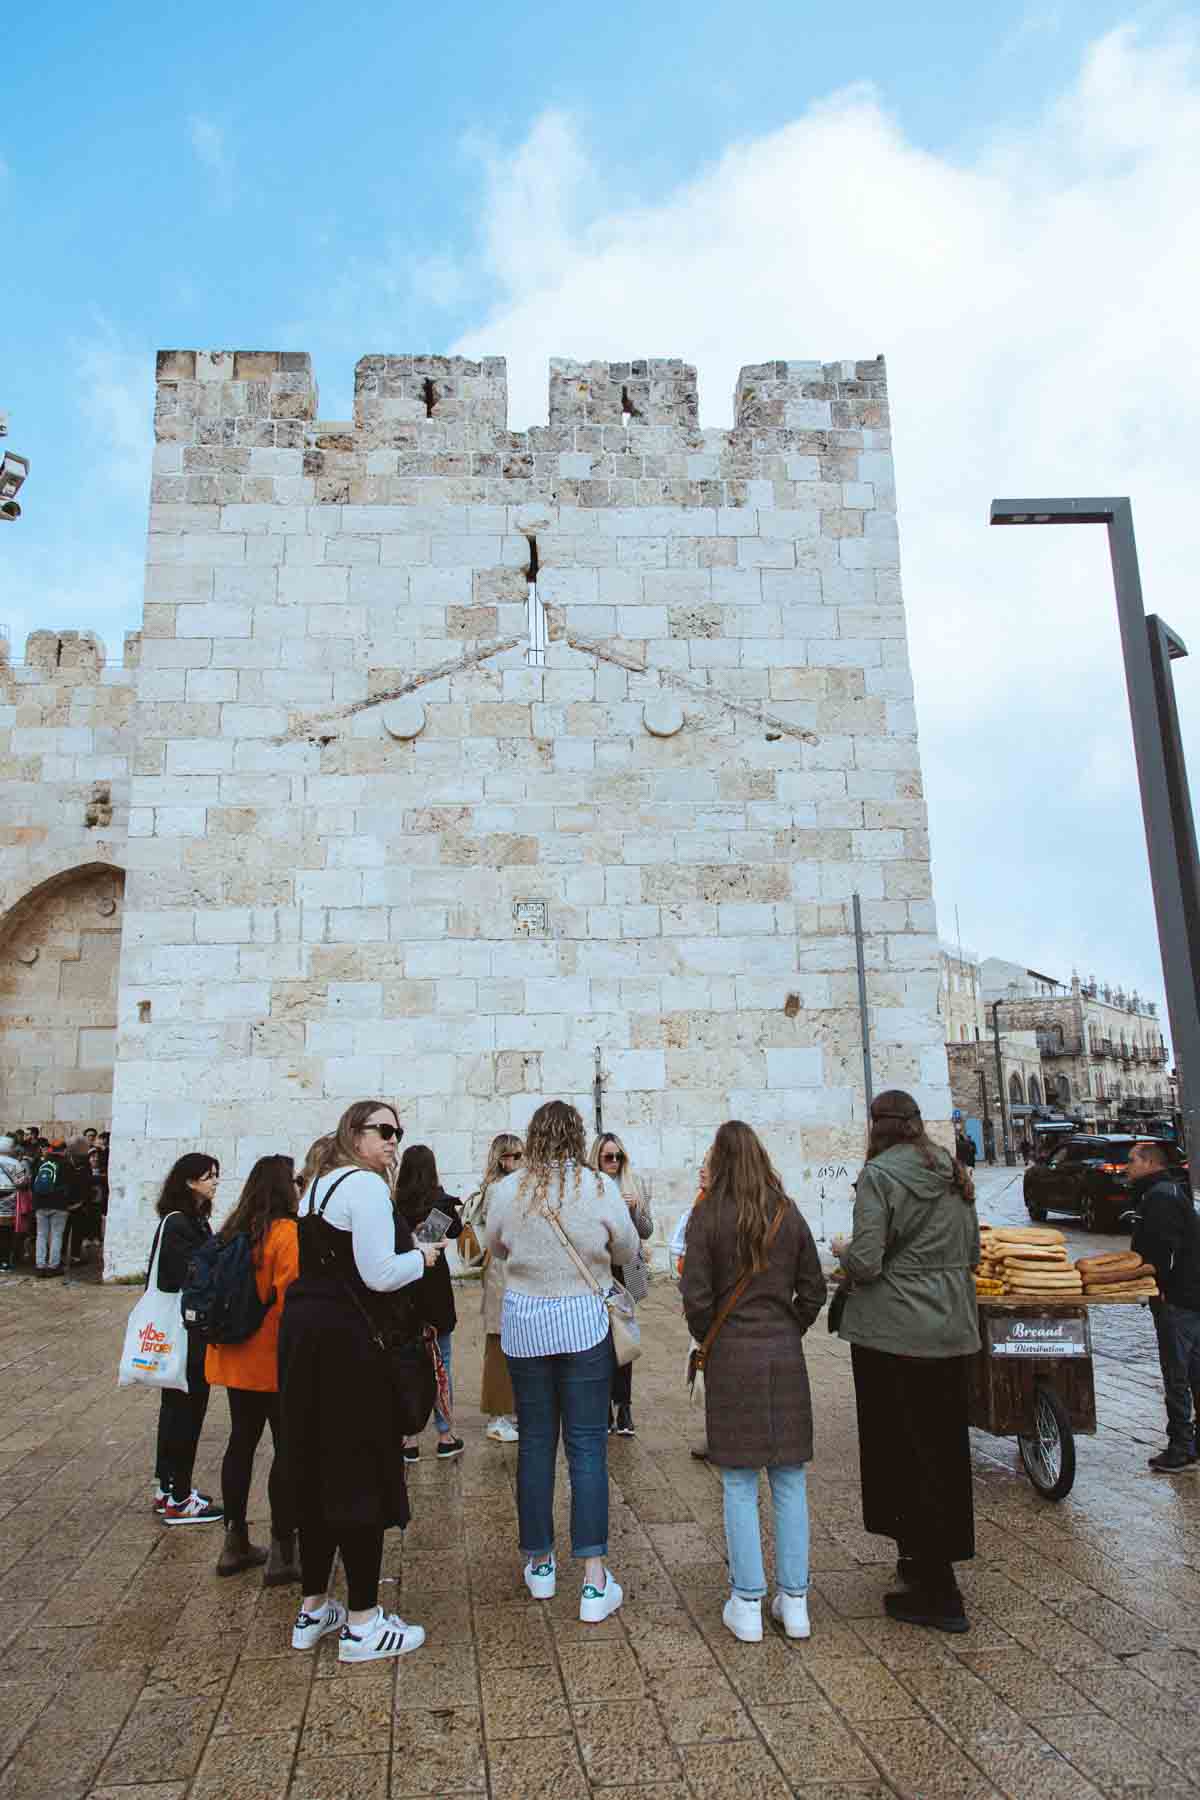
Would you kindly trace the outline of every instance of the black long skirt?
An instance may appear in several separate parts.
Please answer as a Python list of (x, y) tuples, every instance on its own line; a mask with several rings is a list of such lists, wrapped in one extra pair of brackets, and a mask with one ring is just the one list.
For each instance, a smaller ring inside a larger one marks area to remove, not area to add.
[(395, 1400), (382, 1355), (370, 1343), (366, 1323), (338, 1282), (302, 1277), (287, 1291), (279, 1338), (280, 1407), (281, 1429), (278, 1457), (293, 1516), (300, 1521), (313, 1520), (336, 1532), (344, 1529), (406, 1527), (410, 1518), (403, 1455), (403, 1438), (395, 1418)]
[(954, 1562), (972, 1559), (975, 1553), (973, 1494), (967, 1407), (967, 1357), (909, 1359), (852, 1344), (852, 1359), (859, 1436), (863, 1521), (866, 1531), (896, 1540), (901, 1555), (923, 1561)]

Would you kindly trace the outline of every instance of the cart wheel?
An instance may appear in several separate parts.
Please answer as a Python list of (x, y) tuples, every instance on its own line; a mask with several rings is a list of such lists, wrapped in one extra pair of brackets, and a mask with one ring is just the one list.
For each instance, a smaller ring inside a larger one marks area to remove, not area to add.
[(1063, 1499), (1071, 1490), (1075, 1479), (1076, 1463), (1074, 1433), (1068, 1412), (1055, 1392), (1050, 1387), (1038, 1386), (1034, 1403), (1034, 1431), (1032, 1435), (1018, 1435), (1018, 1444), (1022, 1463), (1033, 1486), (1043, 1497), (1056, 1501)]

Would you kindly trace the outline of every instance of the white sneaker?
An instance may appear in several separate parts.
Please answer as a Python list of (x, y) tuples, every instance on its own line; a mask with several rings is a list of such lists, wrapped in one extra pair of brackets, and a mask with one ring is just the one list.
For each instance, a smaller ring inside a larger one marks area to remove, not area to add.
[(491, 1419), (485, 1435), (493, 1441), (504, 1443), (516, 1442), (519, 1438), (519, 1433), (516, 1427), (508, 1418), (502, 1416)]
[(328, 1600), (324, 1608), (314, 1615), (300, 1610), (292, 1632), (292, 1648), (299, 1650), (307, 1650), (317, 1644), (321, 1638), (344, 1627), (347, 1616), (346, 1609), (336, 1600)]
[(735, 1637), (744, 1642), (761, 1642), (763, 1635), (760, 1600), (745, 1598), (732, 1593), (723, 1608), (723, 1622)]
[(811, 1631), (806, 1595), (792, 1595), (779, 1590), (775, 1595), (771, 1607), (771, 1616), (783, 1624), (785, 1634), (791, 1639), (809, 1639)]
[(606, 1580), (604, 1589), (597, 1589), (590, 1584), (585, 1584), (582, 1590), (579, 1617), (582, 1622), (598, 1623), (607, 1618), (621, 1606), (623, 1599), (623, 1591), (610, 1570), (605, 1569)]
[(553, 1598), (556, 1591), (556, 1565), (552, 1556), (549, 1561), (536, 1564), (531, 1560), (527, 1561), (524, 1570), (524, 1579), (531, 1596), (541, 1600)]
[(393, 1658), (415, 1651), (425, 1643), (425, 1633), (423, 1627), (409, 1624), (394, 1613), (386, 1613), (380, 1608), (374, 1621), (353, 1629), (345, 1622), (341, 1628), (338, 1652), (339, 1662), (354, 1663)]

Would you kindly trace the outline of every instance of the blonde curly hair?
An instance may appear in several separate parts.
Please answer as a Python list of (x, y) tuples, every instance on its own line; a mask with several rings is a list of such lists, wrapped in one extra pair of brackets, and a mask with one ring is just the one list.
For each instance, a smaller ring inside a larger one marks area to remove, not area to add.
[[(575, 1198), (579, 1198), (582, 1170), (586, 1161), (586, 1141), (583, 1120), (577, 1109), (564, 1101), (545, 1102), (530, 1119), (525, 1146), (525, 1166), (516, 1200), (529, 1212), (545, 1214), (558, 1210), (565, 1197), (566, 1164), (573, 1163)], [(557, 1177), (557, 1205), (550, 1206), (550, 1186), (552, 1177)]]

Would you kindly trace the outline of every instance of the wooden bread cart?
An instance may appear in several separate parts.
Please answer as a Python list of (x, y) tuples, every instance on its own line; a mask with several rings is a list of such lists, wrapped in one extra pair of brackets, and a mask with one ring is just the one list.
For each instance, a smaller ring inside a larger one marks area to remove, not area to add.
[(1091, 1300), (1044, 1301), (1017, 1296), (978, 1299), (981, 1346), (969, 1363), (969, 1424), (996, 1436), (1016, 1436), (1023, 1466), (1035, 1490), (1049, 1500), (1061, 1500), (1070, 1492), (1076, 1474), (1075, 1432), (1096, 1433), (1096, 1408), (1089, 1309)]

